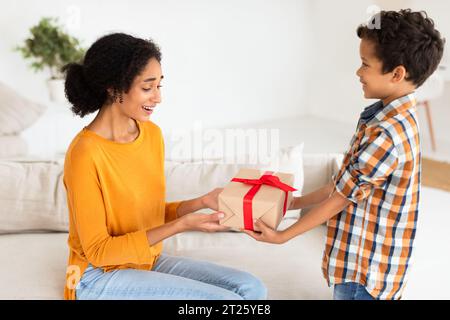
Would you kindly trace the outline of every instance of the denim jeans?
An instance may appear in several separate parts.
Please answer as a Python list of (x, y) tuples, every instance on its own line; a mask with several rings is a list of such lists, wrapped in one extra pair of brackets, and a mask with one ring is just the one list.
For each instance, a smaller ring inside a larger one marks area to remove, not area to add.
[(365, 287), (358, 283), (350, 282), (346, 282), (348, 283), (338, 284), (334, 286), (334, 300), (375, 300), (367, 291)]
[(76, 300), (109, 299), (123, 300), (128, 299), (149, 299), (187, 300), (192, 299), (231, 300), (255, 300), (266, 299), (267, 291), (263, 283), (257, 278), (249, 273), (207, 262), (161, 254), (151, 271), (132, 269), (122, 269), (105, 272), (100, 268), (96, 268), (89, 264), (76, 288)]

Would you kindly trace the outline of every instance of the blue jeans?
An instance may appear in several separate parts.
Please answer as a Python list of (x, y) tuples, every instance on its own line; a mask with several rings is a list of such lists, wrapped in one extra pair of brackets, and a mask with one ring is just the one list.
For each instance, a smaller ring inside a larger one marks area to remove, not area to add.
[(132, 269), (122, 269), (105, 272), (100, 268), (96, 268), (89, 264), (76, 288), (76, 300), (109, 299), (123, 300), (128, 299), (156, 299), (182, 300), (186, 299), (237, 300), (247, 299), (254, 300), (266, 299), (267, 291), (265, 286), (260, 280), (249, 273), (207, 262), (161, 254), (151, 271)]
[(334, 300), (375, 300), (367, 291), (365, 287), (358, 283), (350, 282), (346, 282), (348, 283), (338, 284), (334, 286)]

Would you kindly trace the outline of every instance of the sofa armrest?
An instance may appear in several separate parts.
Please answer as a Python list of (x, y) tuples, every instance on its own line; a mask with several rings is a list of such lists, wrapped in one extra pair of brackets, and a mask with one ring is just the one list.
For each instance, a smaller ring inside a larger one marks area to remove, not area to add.
[(342, 165), (343, 160), (344, 156), (344, 154), (335, 154), (332, 165), (333, 166), (332, 171), (333, 176), (337, 174), (339, 171)]
[[(343, 159), (343, 154), (339, 153), (319, 153), (315, 154), (304, 154), (303, 160), (304, 164), (304, 185), (302, 194), (306, 194), (314, 191), (324, 186), (330, 182), (333, 176), (338, 173), (341, 164)], [(301, 214), (307, 213), (311, 208), (306, 208), (301, 210)]]
[(304, 164), (304, 183), (303, 194), (306, 194), (316, 190), (322, 187), (331, 181), (333, 175), (337, 173), (343, 158), (343, 155), (339, 153), (318, 153), (316, 154), (304, 154), (303, 160)]

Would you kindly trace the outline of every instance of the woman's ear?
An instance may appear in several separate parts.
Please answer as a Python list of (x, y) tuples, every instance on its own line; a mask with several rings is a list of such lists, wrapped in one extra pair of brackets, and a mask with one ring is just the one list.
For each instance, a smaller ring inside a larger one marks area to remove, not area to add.
[(122, 92), (121, 92), (116, 89), (111, 88), (107, 88), (108, 98), (109, 96), (110, 101), (114, 103), (115, 102), (118, 100), (121, 105), (123, 102), (123, 97)]
[(392, 80), (394, 83), (398, 83), (405, 79), (405, 78), (407, 74), (406, 68), (404, 66), (400, 65), (401, 66), (397, 66), (392, 72)]

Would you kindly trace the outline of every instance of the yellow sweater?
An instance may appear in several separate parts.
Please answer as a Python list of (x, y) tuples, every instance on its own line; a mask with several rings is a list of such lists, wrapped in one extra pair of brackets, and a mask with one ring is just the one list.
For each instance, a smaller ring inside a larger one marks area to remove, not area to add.
[(64, 299), (76, 299), (75, 288), (89, 263), (106, 271), (129, 268), (150, 270), (161, 253), (162, 242), (153, 246), (149, 246), (146, 234), (147, 230), (176, 219), (176, 211), (180, 203), (165, 203), (164, 152), (164, 145), (160, 128), (152, 122), (138, 122), (140, 132), (137, 139), (129, 143), (119, 143), (108, 140), (85, 128), (75, 137), (67, 151), (64, 168), (64, 184), (66, 189), (70, 220), (68, 243), (70, 251), (64, 293)]

